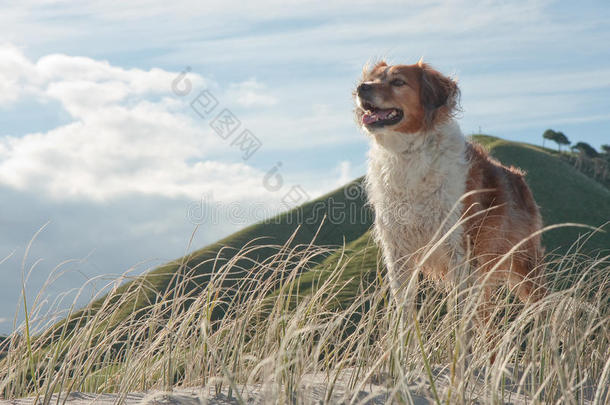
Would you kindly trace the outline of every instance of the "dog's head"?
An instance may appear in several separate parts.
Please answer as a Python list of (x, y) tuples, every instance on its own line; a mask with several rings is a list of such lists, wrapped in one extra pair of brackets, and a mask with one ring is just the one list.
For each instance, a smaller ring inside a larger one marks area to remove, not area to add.
[(372, 134), (396, 133), (411, 134), (429, 130), (439, 123), (452, 116), (457, 108), (459, 96), (459, 89), (456, 82), (440, 73), (421, 61), (413, 65), (388, 65), (383, 61), (378, 63), (371, 69), (364, 69), (362, 79), (354, 93), (356, 104), (356, 118), (359, 124), (368, 132)]

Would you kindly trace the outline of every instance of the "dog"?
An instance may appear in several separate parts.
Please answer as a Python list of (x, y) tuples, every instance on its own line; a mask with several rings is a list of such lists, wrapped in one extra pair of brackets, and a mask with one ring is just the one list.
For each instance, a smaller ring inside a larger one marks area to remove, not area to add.
[(483, 147), (465, 139), (455, 117), (459, 107), (460, 90), (456, 82), (421, 61), (412, 65), (389, 65), (384, 61), (363, 69), (363, 76), (354, 92), (356, 120), (371, 140), (365, 187), (369, 201), (375, 211), (373, 230), (387, 268), (391, 290), (396, 297), (400, 297), (416, 267), (428, 278), (455, 284), (464, 275), (456, 270), (466, 262), (486, 280), (485, 289), (487, 296), (496, 286), (507, 283), (523, 302), (536, 301), (545, 295), (540, 266), (543, 250), (538, 232), (542, 226), (541, 215), (521, 170), (503, 165), (489, 156)]

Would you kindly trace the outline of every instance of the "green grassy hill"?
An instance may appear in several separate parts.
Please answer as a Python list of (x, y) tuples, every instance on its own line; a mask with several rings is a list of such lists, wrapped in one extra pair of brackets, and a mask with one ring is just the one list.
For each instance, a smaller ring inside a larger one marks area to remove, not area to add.
[[(153, 303), (161, 299), (186, 277), (190, 280), (182, 292), (195, 297), (218, 267), (232, 260), (240, 249), (249, 246), (248, 253), (234, 263), (231, 277), (223, 281), (223, 287), (232, 289), (254, 265), (277, 252), (271, 245), (286, 245), (301, 250), (315, 238), (315, 245), (346, 247), (346, 252), (350, 257), (350, 264), (344, 267), (346, 281), (352, 276), (353, 288), (347, 288), (340, 300), (349, 300), (361, 279), (375, 277), (374, 271), (377, 267), (378, 253), (369, 232), (372, 222), (372, 214), (366, 206), (359, 178), (344, 187), (262, 223), (250, 226), (213, 244), (158, 268), (121, 287), (120, 291), (129, 292), (136, 285), (144, 284), (148, 286), (124, 304), (114, 317), (118, 323), (127, 314), (144, 310)], [(511, 142), (485, 135), (474, 135), (474, 139), (488, 148), (493, 155), (505, 164), (518, 166), (527, 172), (527, 180), (541, 209), (545, 226), (569, 221), (599, 227), (610, 219), (610, 190), (584, 175), (560, 159), (555, 151), (527, 144)], [(562, 228), (545, 233), (543, 242), (548, 251), (564, 252), (586, 231), (581, 228)], [(317, 280), (323, 279), (338, 259), (338, 253), (332, 256), (332, 251), (328, 250), (311, 263), (320, 263), (330, 254), (316, 271), (303, 270), (300, 279), (302, 293), (308, 291)], [(588, 250), (610, 248), (610, 234), (602, 233), (592, 237), (587, 243)], [(104, 300), (97, 300), (87, 310), (88, 314), (94, 313)], [(215, 316), (223, 316), (220, 308)]]
[[(533, 192), (542, 214), (544, 225), (571, 222), (586, 224), (597, 227), (602, 225), (610, 220), (610, 190), (601, 184), (585, 175), (559, 158), (558, 153), (541, 147), (520, 143), (510, 142), (496, 138), (485, 137), (485, 143), (494, 157), (506, 164), (510, 164), (521, 168), (527, 171), (526, 179)], [(562, 252), (575, 241), (579, 235), (586, 233), (584, 229), (570, 228), (565, 228), (558, 230), (550, 231), (543, 235), (543, 243), (549, 251), (557, 249)], [(588, 249), (610, 249), (610, 235), (606, 233), (597, 235), (587, 242)], [(475, 136), (476, 141), (481, 138)]]
[[(610, 190), (592, 179), (587, 177), (560, 158), (558, 152), (548, 149), (523, 143), (511, 142), (487, 135), (474, 135), (473, 139), (487, 148), (493, 156), (505, 164), (517, 166), (525, 170), (527, 181), (541, 210), (545, 225), (559, 224), (568, 222), (585, 224), (596, 227), (601, 226), (610, 220)], [(379, 251), (372, 238), (371, 232), (367, 231), (361, 237), (346, 245), (345, 249), (334, 253), (314, 269), (300, 276), (295, 282), (299, 286), (300, 296), (307, 296), (316, 290), (317, 285), (327, 278), (333, 271), (341, 271), (340, 279), (345, 280), (336, 290), (336, 306), (346, 308), (363, 287), (361, 283), (367, 284), (383, 275), (378, 273), (383, 272)], [(585, 252), (589, 253), (601, 250), (610, 250), (610, 232), (593, 234), (584, 228), (566, 227), (546, 232), (543, 236), (543, 243), (548, 252), (562, 254), (575, 249), (574, 242), (586, 236), (586, 243), (577, 245)], [(349, 262), (341, 267), (340, 262), (345, 262), (346, 258)]]

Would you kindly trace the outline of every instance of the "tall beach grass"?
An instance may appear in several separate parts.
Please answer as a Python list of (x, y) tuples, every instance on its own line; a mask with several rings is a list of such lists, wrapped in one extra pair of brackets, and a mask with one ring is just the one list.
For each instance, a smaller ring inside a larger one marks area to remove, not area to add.
[[(500, 289), (493, 298), (492, 313), (488, 323), (477, 321), (478, 308), (483, 304), (479, 281), (466, 277), (448, 290), (441, 290), (414, 275), (415, 302), (410, 312), (392, 298), (380, 259), (374, 267), (358, 263), (359, 256), (343, 248), (320, 247), (314, 244), (293, 246), (289, 242), (282, 246), (248, 244), (232, 260), (216, 263), (212, 277), (200, 290), (189, 287), (198, 282), (195, 269), (182, 266), (168, 290), (157, 292), (147, 279), (125, 275), (109, 282), (90, 306), (78, 310), (75, 304), (57, 320), (58, 301), (51, 305), (41, 298), (30, 304), (24, 299), (25, 321), (2, 344), (0, 364), (0, 395), (5, 399), (33, 396), (37, 402), (48, 404), (54, 392), (117, 392), (118, 403), (131, 391), (171, 390), (177, 387), (207, 387), (214, 392), (224, 392), (241, 402), (246, 401), (245, 386), (260, 386), (267, 397), (278, 403), (300, 403), (308, 396), (303, 382), (310, 376), (317, 375), (326, 386), (325, 397), (329, 403), (341, 380), (345, 403), (365, 400), (356, 394), (371, 384), (386, 386), (388, 403), (413, 403), (413, 395), (423, 395), (438, 403), (501, 403), (517, 400), (534, 403), (582, 403), (603, 404), (610, 403), (610, 264), (608, 257), (584, 255), (576, 247), (568, 254), (547, 257), (544, 265), (550, 293), (539, 302), (523, 305), (506, 289)], [(276, 253), (257, 259), (244, 278), (240, 260), (254, 260), (256, 249), (271, 249)], [(306, 292), (300, 282), (302, 274), (310, 274)], [(358, 276), (345, 271), (361, 265)], [(339, 260), (318, 261), (332, 253)], [(118, 288), (129, 280), (128, 288)]]

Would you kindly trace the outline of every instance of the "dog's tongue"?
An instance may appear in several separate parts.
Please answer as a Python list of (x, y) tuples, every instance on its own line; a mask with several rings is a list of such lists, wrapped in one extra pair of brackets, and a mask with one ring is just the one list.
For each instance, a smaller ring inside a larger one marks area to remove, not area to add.
[(369, 112), (365, 112), (362, 117), (362, 122), (365, 124), (369, 124), (374, 123), (378, 121), (387, 119), (389, 115), (393, 110), (393, 109), (389, 108), (391, 109), (379, 109), (373, 112), (367, 113)]

